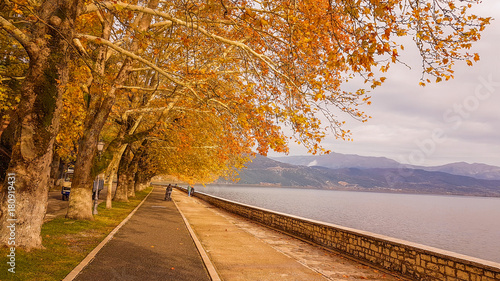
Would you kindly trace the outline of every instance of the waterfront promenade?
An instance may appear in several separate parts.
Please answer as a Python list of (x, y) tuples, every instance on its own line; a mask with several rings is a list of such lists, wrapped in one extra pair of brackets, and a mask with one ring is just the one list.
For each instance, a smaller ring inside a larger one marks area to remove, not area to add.
[(81, 265), (82, 270), (64, 280), (190, 280), (355, 280), (400, 280), (376, 269), (348, 259), (340, 255), (309, 244), (252, 222), (214, 207), (197, 198), (189, 197), (183, 192), (174, 189), (172, 202), (162, 201), (165, 187), (155, 187), (144, 203), (123, 227), (119, 229), (115, 235), (89, 262)]
[(187, 196), (184, 192), (174, 190), (173, 197), (176, 204), (181, 212), (185, 217), (199, 240), (222, 280), (400, 280), (390, 275), (346, 258), (341, 255), (328, 251), (283, 234), (217, 208), (197, 198)]

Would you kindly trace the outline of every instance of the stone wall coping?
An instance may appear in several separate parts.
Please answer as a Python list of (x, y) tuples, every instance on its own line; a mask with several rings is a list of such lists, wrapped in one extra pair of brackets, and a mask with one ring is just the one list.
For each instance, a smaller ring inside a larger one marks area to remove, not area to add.
[(375, 239), (406, 247), (413, 248), (417, 251), (432, 255), (439, 256), (462, 263), (472, 265), (479, 265), (482, 267), (486, 266), (490, 269), (496, 272), (500, 272), (500, 263), (481, 259), (454, 252), (420, 244), (371, 232), (347, 227), (330, 223), (315, 220), (293, 215), (271, 210), (255, 206), (226, 199), (198, 191), (194, 194), (200, 194), (222, 201), (246, 207), (246, 208), (253, 209), (282, 216), (290, 217), (294, 219), (320, 226), (325, 226), (334, 228), (357, 235), (364, 236), (371, 239)]

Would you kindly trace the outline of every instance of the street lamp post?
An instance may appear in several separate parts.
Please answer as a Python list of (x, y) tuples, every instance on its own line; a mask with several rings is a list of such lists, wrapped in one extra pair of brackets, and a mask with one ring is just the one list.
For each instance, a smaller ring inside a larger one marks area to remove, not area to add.
[[(93, 214), (96, 215), (98, 214), (97, 208), (98, 204), (98, 199), (100, 180), (98, 176), (97, 179), (94, 180), (93, 188), (94, 192), (94, 205)], [(101, 157), (101, 153), (103, 149), (104, 145), (104, 142), (100, 141), (97, 144), (98, 155), (99, 159)]]

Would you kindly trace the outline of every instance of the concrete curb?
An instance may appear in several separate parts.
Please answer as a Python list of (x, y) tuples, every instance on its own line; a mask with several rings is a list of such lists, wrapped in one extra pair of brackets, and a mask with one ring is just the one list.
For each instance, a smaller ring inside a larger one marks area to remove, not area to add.
[(72, 281), (95, 257), (98, 252), (111, 240), (116, 233), (135, 213), (139, 209), (149, 196), (155, 188), (152, 188), (150, 192), (141, 202), (119, 225), (114, 228), (104, 240), (85, 257), (80, 264), (79, 264), (61, 281)]
[(218, 274), (216, 269), (206, 252), (190, 225), (188, 221), (176, 203), (175, 200), (171, 200), (173, 201), (175, 206), (181, 215), (182, 218), (194, 242), (206, 268), (212, 281), (222, 281), (222, 280)]

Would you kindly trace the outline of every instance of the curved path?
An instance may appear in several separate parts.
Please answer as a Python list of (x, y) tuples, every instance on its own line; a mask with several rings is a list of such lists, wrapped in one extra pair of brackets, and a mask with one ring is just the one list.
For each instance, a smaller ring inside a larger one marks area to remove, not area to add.
[(165, 189), (156, 187), (144, 203), (130, 219), (98, 253), (92, 261), (78, 274), (74, 280), (82, 281), (107, 280), (194, 280), (211, 280), (198, 251), (175, 204), (171, 201), (163, 201)]

